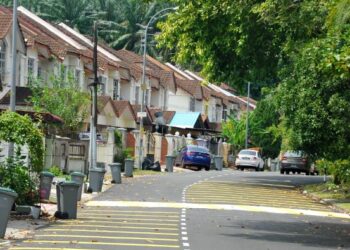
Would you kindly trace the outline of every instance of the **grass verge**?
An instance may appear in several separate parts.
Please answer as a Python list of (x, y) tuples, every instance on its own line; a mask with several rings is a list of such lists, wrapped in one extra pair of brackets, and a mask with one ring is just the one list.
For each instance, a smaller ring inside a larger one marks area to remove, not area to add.
[(165, 174), (162, 172), (160, 172), (148, 170), (144, 170), (134, 169), (133, 174), (135, 176), (139, 176), (152, 175), (156, 175)]
[(333, 205), (349, 213), (350, 213), (350, 184), (346, 185), (335, 185), (335, 184), (331, 182), (327, 182), (327, 183), (308, 185), (304, 186), (303, 189), (307, 191), (307, 193), (316, 198), (318, 198), (332, 204)]

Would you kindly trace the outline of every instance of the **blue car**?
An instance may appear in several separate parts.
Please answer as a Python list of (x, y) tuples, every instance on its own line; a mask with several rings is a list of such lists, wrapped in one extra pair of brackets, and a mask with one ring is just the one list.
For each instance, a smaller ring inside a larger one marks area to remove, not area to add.
[(207, 172), (208, 170), (209, 172), (211, 159), (209, 150), (206, 148), (201, 146), (193, 145), (188, 145), (181, 149), (178, 154), (175, 161), (175, 165), (183, 167), (183, 168), (187, 166), (194, 166), (198, 167), (199, 170), (204, 168)]

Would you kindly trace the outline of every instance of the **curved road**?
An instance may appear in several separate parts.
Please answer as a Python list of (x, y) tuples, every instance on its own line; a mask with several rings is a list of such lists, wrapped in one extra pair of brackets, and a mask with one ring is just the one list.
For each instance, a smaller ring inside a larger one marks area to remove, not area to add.
[(304, 196), (296, 189), (298, 185), (321, 182), (323, 178), (308, 176), (283, 176), (275, 173), (261, 172), (242, 172), (226, 170), (221, 172), (208, 171), (168, 174), (123, 180), (123, 184), (116, 185), (80, 209), (77, 221), (60, 221), (37, 231), (34, 239), (21, 242), (9, 249), (124, 249), (156, 249), (227, 250), (236, 249), (240, 250), (305, 249), (350, 249), (350, 217)]

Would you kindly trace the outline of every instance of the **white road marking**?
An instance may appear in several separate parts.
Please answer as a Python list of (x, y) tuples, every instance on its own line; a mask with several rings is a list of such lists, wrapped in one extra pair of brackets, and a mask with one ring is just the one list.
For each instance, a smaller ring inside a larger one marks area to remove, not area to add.
[[(332, 212), (318, 211), (299, 209), (281, 208), (261, 206), (238, 205), (218, 204), (207, 204), (185, 203), (161, 202), (151, 202), (129, 201), (90, 201), (86, 203), (86, 206), (91, 207), (131, 207), (154, 208), (176, 208), (199, 209), (226, 210), (229, 211), (240, 211), (259, 212), (279, 214), (305, 215), (309, 216), (326, 217), (340, 218), (345, 219), (350, 219), (350, 214)], [(185, 221), (185, 219), (181, 219), (181, 221)]]

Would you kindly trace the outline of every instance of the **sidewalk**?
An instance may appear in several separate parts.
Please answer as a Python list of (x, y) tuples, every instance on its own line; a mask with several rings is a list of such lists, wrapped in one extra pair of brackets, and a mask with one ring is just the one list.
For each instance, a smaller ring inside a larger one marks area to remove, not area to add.
[[(42, 216), (38, 219), (33, 219), (29, 216), (21, 216), (11, 215), (6, 231), (5, 240), (19, 240), (29, 238), (33, 235), (36, 229), (47, 225), (51, 222), (55, 220), (54, 215), (57, 210), (56, 197), (56, 186), (57, 185), (53, 184), (51, 190), (50, 199), (50, 203), (41, 203), (41, 212)], [(84, 193), (83, 191), (81, 201), (77, 203), (79, 206), (99, 195), (98, 193)], [(102, 191), (103, 192), (107, 190), (112, 186), (111, 182), (112, 178), (110, 173), (108, 171), (105, 176)], [(54, 179), (53, 183), (57, 183), (57, 179)]]
[[(17, 216), (11, 215), (6, 232), (5, 240), (11, 240), (11, 241), (31, 238), (34, 234), (35, 230), (41, 227), (44, 227), (50, 223), (50, 222), (55, 221), (54, 215), (57, 210), (56, 197), (56, 186), (57, 185), (53, 184), (51, 190), (50, 203), (41, 203), (42, 216), (38, 219), (33, 219), (28, 216)], [(82, 192), (82, 201), (78, 202), (78, 206), (81, 206), (88, 201), (100, 195), (100, 193), (86, 193)], [(107, 171), (104, 179), (104, 183), (102, 189), (102, 193), (109, 189), (114, 184), (111, 184), (112, 177), (110, 171)], [(177, 173), (193, 172), (192, 170), (180, 168), (174, 166), (174, 172)], [(147, 176), (147, 173), (142, 173), (142, 175), (134, 175), (134, 178), (141, 178)], [(162, 173), (166, 173), (165, 170), (165, 165), (161, 165)], [(53, 183), (57, 182), (57, 179), (54, 179)], [(124, 181), (126, 178), (122, 177)], [(129, 180), (132, 178), (128, 178)]]

